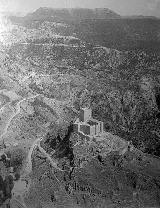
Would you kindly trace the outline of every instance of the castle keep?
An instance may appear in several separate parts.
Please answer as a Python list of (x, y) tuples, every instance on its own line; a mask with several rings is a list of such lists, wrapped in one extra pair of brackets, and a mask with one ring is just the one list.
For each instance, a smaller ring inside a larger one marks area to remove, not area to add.
[(95, 120), (97, 119), (92, 118), (92, 110), (89, 108), (82, 108), (80, 111), (79, 119), (78, 117), (74, 124), (74, 128), (77, 133), (82, 133), (82, 134), (87, 136), (89, 137), (100, 136), (103, 132), (103, 122), (101, 121)]

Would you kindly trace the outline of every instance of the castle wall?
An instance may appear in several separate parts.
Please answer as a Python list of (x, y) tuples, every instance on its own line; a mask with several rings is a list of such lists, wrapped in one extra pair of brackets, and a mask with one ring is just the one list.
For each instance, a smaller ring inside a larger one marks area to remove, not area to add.
[(90, 109), (85, 108), (80, 110), (80, 118), (76, 120), (76, 122), (74, 124), (74, 129), (75, 131), (80, 133), (80, 131), (86, 135), (91, 136), (95, 136), (99, 135), (104, 132), (103, 127), (104, 129), (103, 125), (103, 122), (97, 120), (92, 118), (92, 110)]
[(80, 122), (84, 122), (84, 112), (81, 108), (80, 113), (79, 117), (80, 121)]
[(91, 126), (90, 127), (90, 135), (93, 136), (94, 136), (96, 131), (95, 130), (95, 125)]
[(102, 122), (100, 122), (101, 128), (101, 133), (105, 132), (104, 131), (104, 123)]
[(83, 124), (81, 125), (80, 126), (80, 132), (81, 130), (84, 134), (89, 135), (90, 135), (90, 126)]

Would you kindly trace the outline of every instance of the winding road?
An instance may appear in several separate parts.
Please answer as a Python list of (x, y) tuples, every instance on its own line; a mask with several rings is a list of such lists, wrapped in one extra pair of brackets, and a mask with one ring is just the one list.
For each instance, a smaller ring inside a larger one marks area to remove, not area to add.
[(20, 112), (20, 107), (21, 103), (27, 100), (32, 99), (33, 99), (39, 96), (39, 94), (28, 98), (25, 98), (17, 102), (15, 107), (15, 105), (12, 105), (12, 101), (8, 103), (0, 109), (0, 119), (1, 117), (0, 124), (0, 142), (3, 138), (3, 137), (7, 132), (11, 122)]
[[(20, 178), (17, 182), (16, 180), (14, 187), (12, 191), (12, 197), (11, 202), (12, 204), (16, 204), (18, 207), (20, 206), (24, 208), (28, 208), (27, 207), (24, 202), (24, 197), (29, 190), (31, 183), (31, 181), (29, 175), (32, 171), (32, 154), (36, 147), (38, 147), (39, 151), (47, 158), (52, 167), (60, 171), (64, 171), (60, 169), (57, 164), (58, 162), (52, 158), (50, 156), (40, 145), (40, 141), (41, 142), (43, 138), (38, 138), (38, 139), (34, 141), (34, 142), (30, 148), (26, 161), (25, 165)], [(21, 103), (27, 100), (32, 99), (33, 99), (39, 96), (39, 94), (26, 98), (25, 98), (16, 102), (13, 100), (4, 105), (0, 110), (0, 141), (4, 139), (3, 138), (7, 132), (12, 120), (20, 113), (21, 107)], [(28, 184), (27, 182), (28, 180)]]
[[(24, 202), (24, 198), (25, 196), (29, 191), (31, 184), (31, 180), (29, 176), (29, 175), (32, 171), (32, 155), (35, 148), (38, 148), (41, 153), (46, 157), (51, 166), (59, 171), (65, 171), (58, 167), (58, 162), (53, 158), (42, 148), (40, 144), (43, 138), (39, 137), (41, 138), (36, 139), (33, 143), (29, 150), (25, 165), (24, 166), (20, 179), (16, 182), (14, 187), (12, 191), (13, 196), (11, 200), (11, 203), (17, 203), (17, 207), (20, 207), (27, 208), (27, 207)], [(126, 168), (145, 175), (155, 178), (160, 181), (160, 162), (159, 158), (154, 158), (137, 150), (136, 148), (132, 148), (134, 149), (128, 154), (133, 155), (135, 159), (125, 163), (124, 166)], [(21, 99), (23, 100), (12, 101), (4, 105), (0, 110), (0, 141), (1, 141), (7, 132), (11, 122), (20, 112), (21, 108), (21, 103), (27, 100), (37, 98), (35, 97), (41, 96), (39, 94), (26, 98)], [(122, 155), (127, 154), (127, 148), (126, 150), (125, 139), (124, 141), (120, 138), (110, 133), (107, 133), (108, 138), (112, 138), (111, 139), (115, 145), (111, 145), (112, 147), (112, 151), (116, 151), (120, 150), (120, 155)], [(118, 149), (116, 148), (118, 142), (122, 144), (123, 142), (122, 148)], [(75, 146), (80, 144), (76, 143)], [(101, 140), (101, 138), (98, 139)], [(28, 183), (26, 181), (27, 179)], [(54, 176), (54, 171), (53, 174)]]
[(40, 142), (44, 139), (42, 138), (38, 138), (32, 145), (30, 149), (26, 160), (25, 169), (23, 172), (23, 178), (26, 175), (30, 174), (32, 170), (32, 154), (36, 147), (38, 147), (39, 151), (47, 158), (52, 167), (60, 171), (64, 171), (63, 170), (59, 168), (57, 164), (58, 164), (58, 160), (57, 162), (54, 158), (50, 158), (52, 157), (40, 146)]
[[(25, 167), (22, 174), (20, 179), (19, 180), (15, 185), (12, 191), (12, 197), (13, 195), (11, 202), (18, 203), (24, 208), (28, 208), (27, 207), (24, 202), (24, 197), (28, 192), (30, 188), (31, 184), (31, 179), (28, 177), (29, 175), (32, 171), (32, 154), (36, 147), (38, 147), (39, 151), (47, 158), (52, 167), (60, 171), (64, 171), (60, 169), (57, 164), (58, 162), (52, 158), (50, 156), (40, 145), (40, 141), (41, 142), (43, 138), (38, 138), (32, 145), (29, 151), (26, 161)], [(28, 182), (28, 183), (26, 182), (27, 180)], [(56, 179), (59, 181), (57, 178)]]
[[(7, 132), (11, 122), (20, 112), (21, 108), (21, 103), (27, 100), (32, 99), (33, 99), (39, 96), (39, 94), (36, 95), (28, 98), (25, 98), (21, 100), (14, 104), (15, 100), (9, 102), (3, 106), (2, 107), (0, 110), (0, 141), (4, 139), (3, 138)], [(30, 186), (27, 186), (25, 181), (24, 181), (22, 177), (20, 180), (16, 182), (12, 191), (12, 198), (10, 202), (11, 206), (12, 205), (14, 204), (16, 207), (20, 207), (27, 208), (27, 207), (24, 202), (23, 198), (24, 194), (28, 191)], [(37, 143), (40, 139), (37, 139), (33, 144), (28, 155), (28, 162), (29, 166), (26, 167), (27, 170), (27, 167), (29, 172), (31, 172), (32, 171), (31, 156), (34, 149)], [(1, 93), (2, 91), (2, 90), (0, 91)]]

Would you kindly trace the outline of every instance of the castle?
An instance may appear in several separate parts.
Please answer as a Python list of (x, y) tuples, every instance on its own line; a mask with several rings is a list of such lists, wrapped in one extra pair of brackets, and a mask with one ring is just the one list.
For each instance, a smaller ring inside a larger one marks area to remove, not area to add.
[(104, 131), (103, 128), (103, 122), (101, 121), (95, 120), (97, 119), (92, 118), (92, 110), (89, 108), (82, 108), (80, 111), (80, 115), (74, 123), (73, 126), (74, 126), (74, 130), (78, 133), (80, 133), (88, 137), (93, 137), (100, 136), (103, 132)]

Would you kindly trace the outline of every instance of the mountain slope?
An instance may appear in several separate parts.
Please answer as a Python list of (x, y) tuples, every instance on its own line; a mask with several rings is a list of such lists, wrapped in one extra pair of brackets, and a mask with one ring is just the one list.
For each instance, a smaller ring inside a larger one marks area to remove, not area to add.
[(73, 21), (85, 19), (99, 19), (116, 18), (120, 18), (120, 15), (119, 15), (114, 12), (110, 10), (105, 8), (103, 9), (98, 9), (100, 8), (94, 9), (77, 8), (65, 9), (60, 9), (44, 8), (40, 8), (34, 12), (33, 13), (28, 15), (29, 18), (43, 19), (48, 18), (59, 20), (68, 21)]
[(145, 50), (149, 51), (160, 52), (160, 21), (159, 19), (147, 18), (142, 19), (138, 18), (130, 19), (132, 18), (128, 18), (124, 19), (122, 18), (120, 19), (115, 19), (87, 20), (83, 20), (74, 24), (75, 31), (81, 39), (91, 42), (94, 44), (97, 44), (112, 48), (115, 48), (119, 50)]
[(69, 30), (65, 31), (68, 33), (72, 32), (78, 35), (79, 38), (85, 41), (103, 46), (120, 50), (133, 50), (137, 49), (141, 50), (153, 51), (159, 53), (160, 51), (160, 19), (152, 17), (143, 17), (139, 16), (129, 17), (122, 17), (114, 12), (106, 8), (88, 9), (77, 8), (71, 9), (60, 9), (44, 8), (42, 7), (34, 12), (29, 14), (24, 17), (10, 17), (11, 21), (22, 25), (27, 27), (34, 28), (35, 24), (39, 25), (45, 21), (52, 22), (59, 22), (64, 23), (70, 25)]

